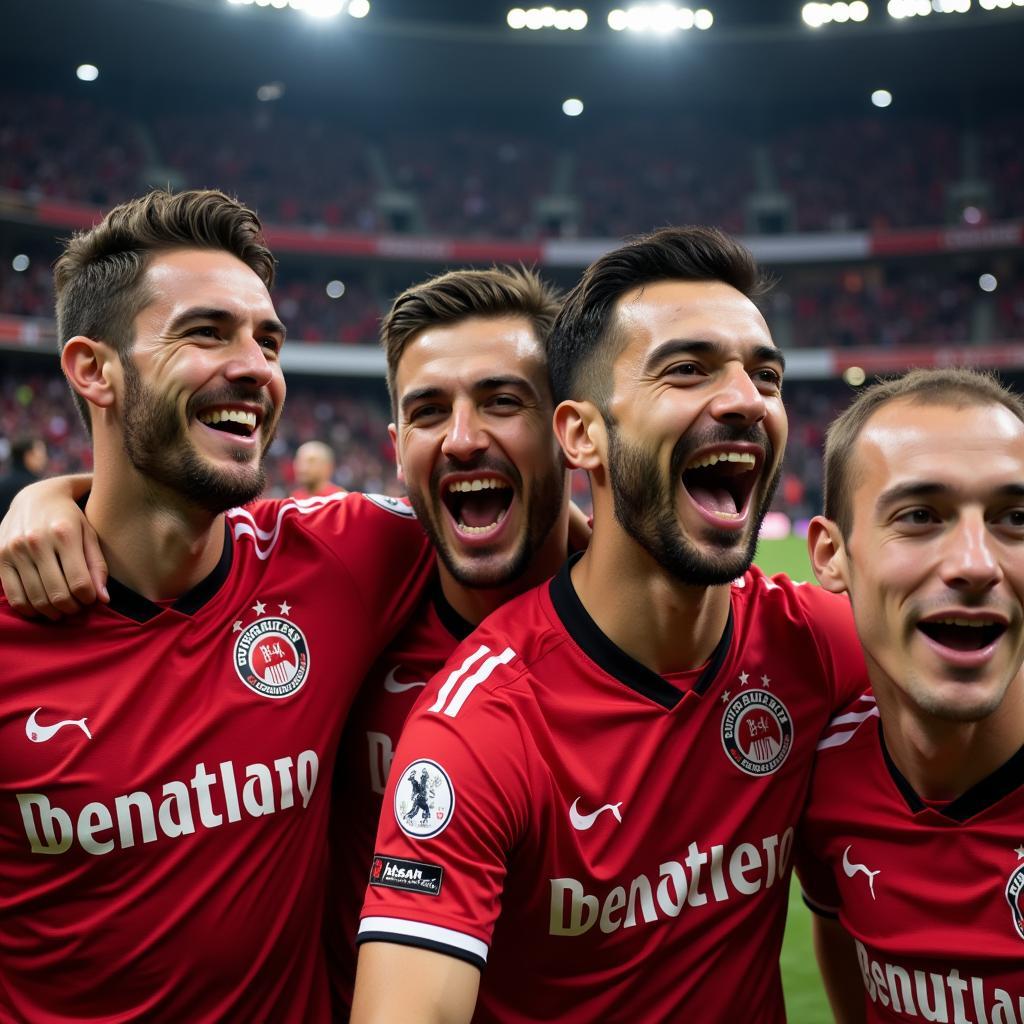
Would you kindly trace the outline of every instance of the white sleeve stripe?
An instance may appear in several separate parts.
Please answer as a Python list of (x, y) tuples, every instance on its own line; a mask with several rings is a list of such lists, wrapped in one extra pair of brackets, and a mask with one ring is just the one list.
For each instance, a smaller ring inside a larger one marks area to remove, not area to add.
[(833, 718), (829, 724), (833, 726), (851, 724), (858, 724), (867, 718), (876, 713), (876, 708), (872, 707), (864, 712), (852, 712)]
[(378, 933), (399, 935), (427, 940), (460, 949), (477, 957), (486, 962), (488, 950), (487, 944), (472, 936), (447, 928), (420, 922), (390, 917), (371, 916), (362, 919), (359, 928), (359, 934), (370, 933)]
[[(282, 522), (286, 514), (293, 511), (301, 515), (308, 514), (321, 508), (330, 503), (344, 500), (350, 497), (349, 492), (338, 492), (333, 494), (305, 499), (291, 499), (282, 503), (278, 510), (274, 528), (269, 532), (257, 526), (254, 518), (250, 512), (242, 507), (228, 510), (226, 514), (229, 519), (242, 520), (233, 524), (233, 535), (236, 540), (248, 535), (254, 539), (257, 557), (261, 560), (266, 560), (276, 545), (280, 532)], [(270, 543), (265, 548), (260, 546), (261, 541)]]
[(445, 683), (440, 690), (435, 704), (430, 707), (429, 711), (436, 712), (441, 710), (461, 676), (465, 673), (481, 658), (491, 650), (485, 645), (481, 645), (477, 650), (466, 658), (460, 667), (452, 671)]
[[(816, 749), (820, 751), (833, 747), (843, 745), (851, 739), (857, 731), (860, 723), (852, 729), (843, 732), (839, 732), (831, 734), (819, 742)], [(878, 717), (879, 713), (877, 707), (864, 715), (861, 721), (865, 720), (872, 717)]]
[(476, 686), (485, 681), (499, 665), (507, 664), (515, 656), (515, 652), (510, 648), (506, 648), (501, 654), (488, 658), (476, 672), (463, 682), (450, 704), (443, 713), (449, 717), (455, 717)]

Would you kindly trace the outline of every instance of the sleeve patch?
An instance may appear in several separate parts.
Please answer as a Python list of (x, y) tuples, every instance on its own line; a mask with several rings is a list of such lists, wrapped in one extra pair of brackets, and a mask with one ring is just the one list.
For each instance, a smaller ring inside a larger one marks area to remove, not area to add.
[(364, 493), (364, 498), (384, 510), (405, 518), (415, 518), (415, 513), (411, 505), (402, 499), (380, 494)]
[(444, 768), (435, 761), (423, 758), (409, 764), (398, 779), (394, 794), (394, 812), (397, 823), (406, 834), (415, 839), (430, 839), (442, 833), (452, 819), (455, 806), (455, 791), (450, 778)]
[(371, 886), (382, 887), (436, 896), (440, 895), (444, 871), (443, 866), (394, 857), (376, 852), (372, 863), (369, 882)]

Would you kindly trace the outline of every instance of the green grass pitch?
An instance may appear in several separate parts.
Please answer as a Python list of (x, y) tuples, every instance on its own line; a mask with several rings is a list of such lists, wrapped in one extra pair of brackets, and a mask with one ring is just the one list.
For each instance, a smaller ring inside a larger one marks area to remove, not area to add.
[[(798, 886), (794, 880), (790, 895), (788, 923), (781, 957), (782, 973), (789, 1024), (826, 1024), (832, 1019), (819, 978), (811, 944), (810, 925), (810, 914), (801, 900)], [(756, 563), (768, 574), (784, 572), (796, 580), (813, 580), (804, 539), (791, 537), (784, 540), (762, 541), (759, 545)]]

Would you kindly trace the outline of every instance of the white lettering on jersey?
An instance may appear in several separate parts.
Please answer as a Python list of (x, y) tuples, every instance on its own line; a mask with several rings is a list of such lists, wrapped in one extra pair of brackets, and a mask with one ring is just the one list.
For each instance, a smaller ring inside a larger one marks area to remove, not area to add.
[[(917, 969), (913, 970), (894, 964), (873, 960), (862, 943), (855, 939), (857, 955), (863, 981), (870, 999), (907, 1019), (961, 1023), (970, 1021), (1015, 1024), (1024, 1021), (1024, 989), (1008, 992), (998, 987), (990, 988), (983, 977), (961, 974), (958, 968), (950, 968), (945, 974)], [(973, 1010), (974, 1017), (967, 1016), (967, 1012)]]
[(696, 842), (691, 842), (683, 861), (670, 860), (659, 865), (657, 878), (653, 880), (646, 874), (637, 875), (627, 884), (613, 886), (602, 898), (586, 893), (582, 882), (572, 878), (550, 878), (551, 892), (549, 931), (552, 935), (579, 936), (597, 925), (606, 934), (641, 923), (654, 923), (661, 916), (677, 918), (685, 906), (698, 907), (710, 902), (725, 902), (734, 894), (753, 895), (785, 877), (795, 831), (790, 827), (780, 836), (776, 834), (763, 838), (759, 846), (741, 842), (729, 853), (727, 869), (724, 845), (713, 845), (709, 851), (701, 850)]
[(462, 677), (485, 655), (490, 653), (490, 648), (482, 644), (477, 650), (468, 656), (458, 668), (451, 672), (448, 678), (439, 691), (436, 701), (428, 710), (432, 712), (442, 712), (449, 717), (455, 717), (475, 688), (488, 679), (496, 668), (511, 661), (516, 656), (512, 648), (507, 648), (500, 654), (486, 658), (475, 672), (464, 679)]
[[(56, 805), (43, 793), (16, 793), (32, 854), (61, 854), (69, 851), (75, 838), (84, 851), (96, 856), (134, 847), (138, 838), (144, 844), (156, 841), (160, 834), (171, 839), (196, 833), (196, 811), (202, 828), (217, 828), (226, 821), (237, 822), (245, 815), (258, 817), (294, 807), (297, 787), (303, 808), (307, 807), (316, 785), (320, 760), (314, 750), (305, 750), (294, 759), (289, 756), (276, 759), (271, 766), (259, 763), (244, 766), (245, 778), (239, 779), (233, 761), (220, 762), (218, 775), (207, 770), (204, 762), (198, 763), (190, 781), (173, 780), (163, 785), (159, 806), (154, 810), (155, 798), (142, 790), (114, 797), (113, 808), (98, 800), (84, 805), (76, 816)], [(220, 797), (215, 803), (214, 796), (219, 783)]]
[(393, 760), (394, 752), (392, 740), (388, 735), (380, 732), (368, 731), (367, 735), (369, 759), (369, 771), (371, 788), (373, 792), (383, 796)]

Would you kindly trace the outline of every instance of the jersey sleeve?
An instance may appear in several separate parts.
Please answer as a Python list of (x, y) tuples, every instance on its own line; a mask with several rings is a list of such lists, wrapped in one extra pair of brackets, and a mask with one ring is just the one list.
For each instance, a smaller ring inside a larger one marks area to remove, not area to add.
[(809, 909), (820, 916), (837, 919), (840, 907), (840, 894), (830, 866), (815, 855), (812, 838), (803, 827), (798, 834), (794, 850), (794, 866), (800, 882), (803, 899)]
[(434, 570), (434, 552), (411, 507), (404, 501), (386, 496), (341, 492), (321, 497), (264, 501), (229, 513), (234, 531), (252, 531), (258, 552), (271, 550), (277, 543), (286, 543), (289, 530), (303, 530), (318, 546), (324, 560), (336, 566), (339, 601), (350, 621), (339, 622), (339, 642), (357, 644), (375, 657), (394, 636), (417, 605)]
[(846, 596), (833, 594), (815, 585), (808, 584), (796, 588), (797, 599), (802, 605), (813, 634), (818, 652), (832, 686), (831, 712), (835, 713), (844, 708), (866, 690), (869, 685), (864, 657), (856, 632), (849, 600)]
[[(524, 832), (529, 812), (529, 793), (522, 736), (514, 714), (498, 694), (477, 691), (460, 703), (465, 687), (450, 685), (461, 676), (472, 681), (465, 664), (480, 653), (471, 640), (433, 680), (408, 720), (399, 741), (386, 790), (357, 942), (385, 941), (431, 949), (483, 967), (500, 904), (510, 854)], [(486, 671), (488, 658), (475, 661)]]

